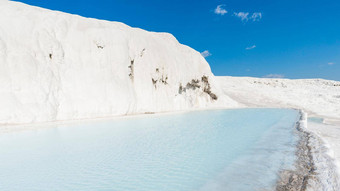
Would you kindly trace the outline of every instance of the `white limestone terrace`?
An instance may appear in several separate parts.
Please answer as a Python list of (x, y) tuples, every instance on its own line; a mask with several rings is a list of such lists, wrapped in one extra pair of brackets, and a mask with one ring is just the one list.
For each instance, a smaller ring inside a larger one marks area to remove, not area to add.
[(221, 94), (220, 88), (216, 82), (209, 65), (199, 53), (188, 46), (182, 45), (170, 34), (149, 32), (136, 28), (132, 28), (122, 23), (97, 20), (31, 6), (21, 3), (9, 1), (1, 1), (0, 8), (0, 124), (17, 124), (81, 119), (153, 112), (173, 111), (224, 105), (237, 106), (236, 102)]
[(222, 87), (224, 94), (230, 96), (230, 97), (246, 107), (274, 107), (297, 108), (302, 109), (307, 112), (311, 116), (317, 116), (325, 118), (329, 121), (340, 120), (340, 82), (336, 81), (319, 79), (301, 79), (297, 80), (283, 79), (270, 79), (262, 78), (240, 77), (216, 77)]

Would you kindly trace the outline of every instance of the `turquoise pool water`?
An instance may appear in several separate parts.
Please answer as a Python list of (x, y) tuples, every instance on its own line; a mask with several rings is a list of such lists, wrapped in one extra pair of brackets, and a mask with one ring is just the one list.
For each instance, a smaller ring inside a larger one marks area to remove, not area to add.
[(295, 146), (298, 139), (294, 126), (299, 117), (298, 111), (286, 109), (240, 109), (236, 110), (226, 110), (204, 111), (170, 115), (141, 117), (83, 124), (11, 133), (0, 135), (0, 191), (63, 190), (83, 190), (148, 191), (246, 190), (272, 190), (278, 178), (278, 174), (281, 169), (293, 168)]
[(324, 121), (324, 119), (319, 117), (308, 117), (308, 122), (321, 123), (325, 122)]

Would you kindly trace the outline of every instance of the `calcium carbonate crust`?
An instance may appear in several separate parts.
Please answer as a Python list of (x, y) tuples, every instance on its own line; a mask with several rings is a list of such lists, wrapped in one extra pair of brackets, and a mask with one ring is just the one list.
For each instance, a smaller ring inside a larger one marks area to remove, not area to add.
[(144, 113), (186, 110), (195, 108), (218, 107), (225, 106), (234, 107), (238, 104), (221, 93), (219, 85), (211, 71), (210, 66), (200, 54), (189, 47), (181, 44), (171, 34), (163, 33), (148, 32), (137, 28), (133, 28), (121, 23), (85, 18), (60, 12), (29, 6), (18, 2), (2, 1), (0, 7), (0, 124), (13, 124), (82, 119)]
[(300, 79), (296, 80), (286, 79), (275, 79), (247, 77), (234, 77), (225, 76), (221, 77), (216, 77), (216, 79), (221, 85), (223, 93), (244, 106), (245, 107), (264, 107), (287, 108), (297, 108), (302, 109), (311, 115), (314, 115), (329, 119), (340, 120), (340, 82), (336, 81), (320, 79)]
[(307, 113), (300, 111), (300, 119), (296, 124), (296, 128), (300, 137), (296, 152), (297, 158), (295, 165), (295, 169), (291, 170), (283, 170), (280, 175), (280, 179), (277, 184), (276, 191), (301, 191), (340, 190), (339, 180), (339, 176), (337, 170), (334, 159), (328, 155), (329, 151), (324, 142), (316, 134), (312, 132), (307, 129)]

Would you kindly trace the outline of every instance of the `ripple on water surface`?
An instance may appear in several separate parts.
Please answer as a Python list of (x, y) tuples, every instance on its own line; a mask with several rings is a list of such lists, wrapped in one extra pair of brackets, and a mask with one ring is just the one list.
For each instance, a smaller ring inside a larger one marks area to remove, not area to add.
[(270, 190), (274, 188), (280, 169), (292, 168), (295, 157), (295, 148), (298, 138), (294, 126), (299, 116), (298, 111), (286, 109), (239, 109), (237, 110), (227, 110), (205, 111), (159, 116), (151, 116), (92, 123), (29, 131), (4, 134), (0, 135), (0, 190), (105, 190), (130, 191), (134, 190), (143, 191), (151, 191), (232, 190)]

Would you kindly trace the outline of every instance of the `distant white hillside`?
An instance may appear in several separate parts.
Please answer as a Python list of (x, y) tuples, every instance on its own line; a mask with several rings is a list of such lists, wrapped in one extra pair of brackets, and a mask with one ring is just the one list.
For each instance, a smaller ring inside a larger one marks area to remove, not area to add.
[(25, 123), (102, 117), (137, 113), (171, 111), (205, 107), (227, 105), (231, 107), (237, 104), (221, 93), (219, 86), (216, 82), (208, 64), (199, 52), (181, 44), (170, 34), (149, 32), (136, 28), (132, 28), (121, 23), (96, 20), (30, 6), (20, 3), (8, 1), (1, 1), (0, 6), (0, 124)]
[(224, 94), (230, 97), (241, 104), (248, 107), (288, 107), (292, 108), (303, 109), (309, 113), (309, 114), (321, 116), (331, 119), (335, 119), (340, 120), (340, 82), (320, 79), (304, 79), (300, 80), (278, 79), (251, 78), (249, 77), (216, 77), (222, 87)]

